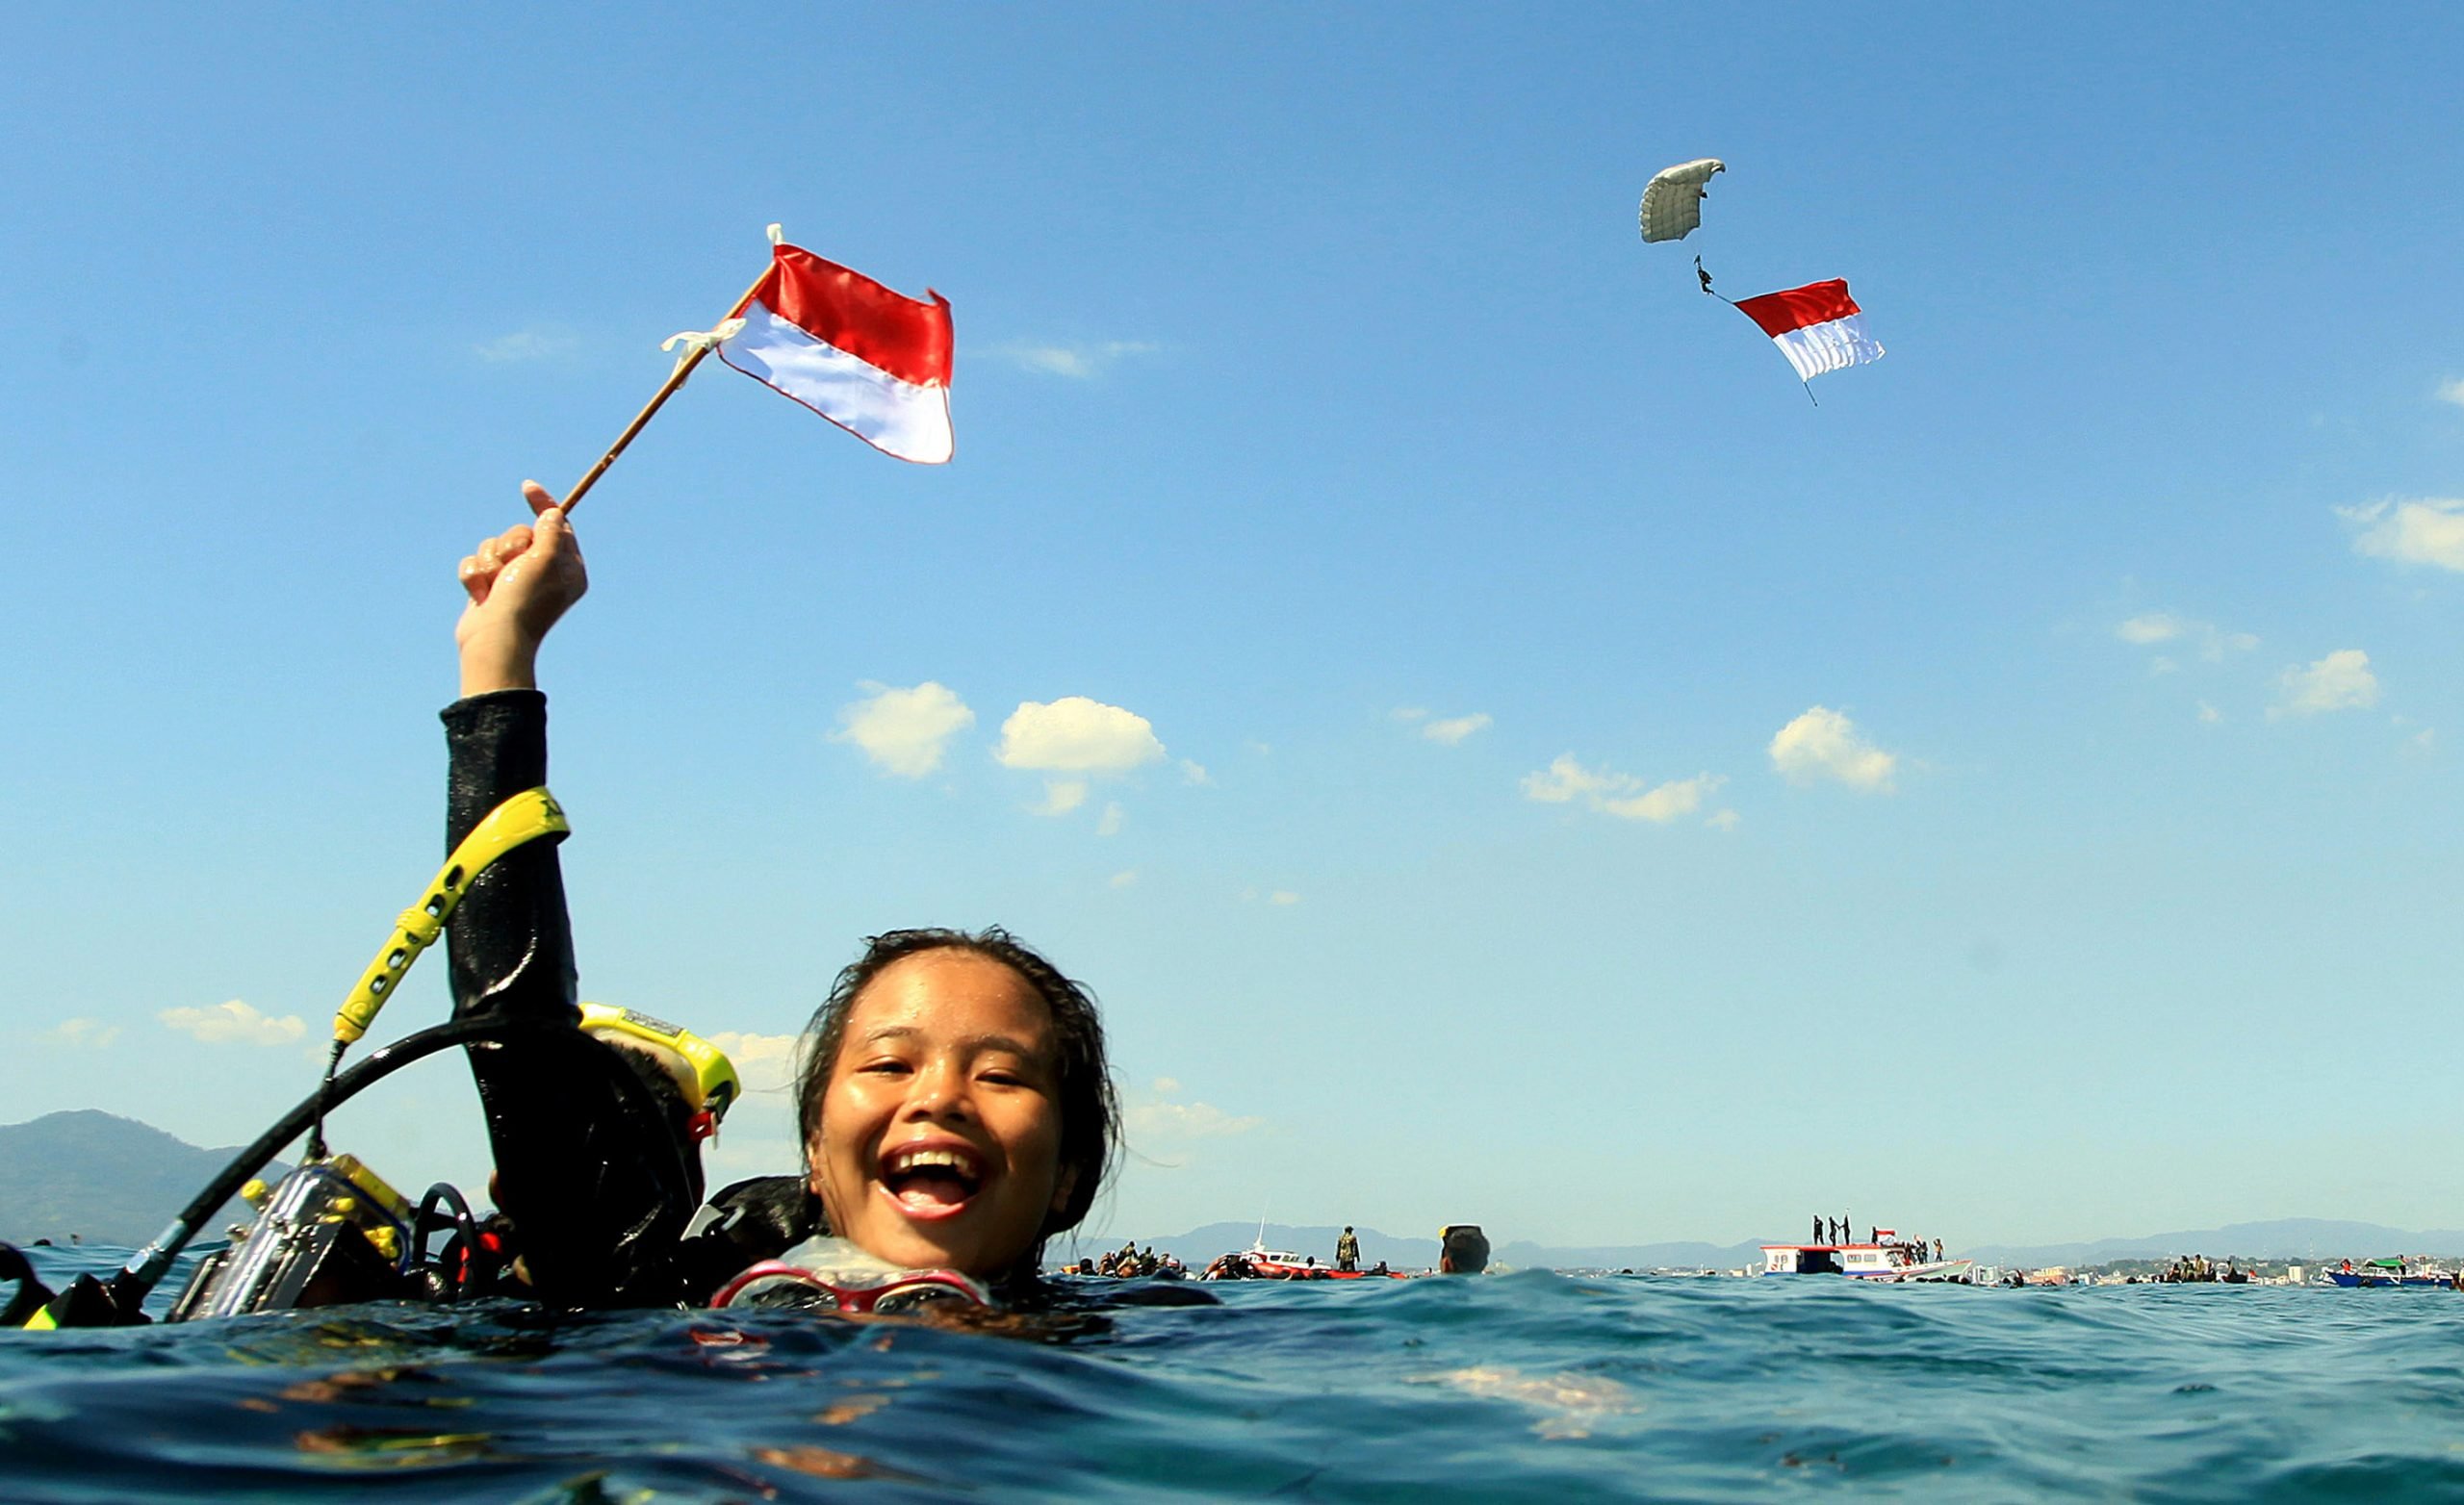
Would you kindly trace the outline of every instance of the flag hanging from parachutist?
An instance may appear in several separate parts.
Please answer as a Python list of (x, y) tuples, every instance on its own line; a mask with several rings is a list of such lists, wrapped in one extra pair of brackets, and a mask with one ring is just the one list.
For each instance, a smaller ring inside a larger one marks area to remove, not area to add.
[(1845, 279), (1833, 279), (1732, 302), (1769, 336), (1804, 382), (1816, 375), (1874, 361), (1886, 352), (1867, 333), (1861, 309), (1850, 295)]

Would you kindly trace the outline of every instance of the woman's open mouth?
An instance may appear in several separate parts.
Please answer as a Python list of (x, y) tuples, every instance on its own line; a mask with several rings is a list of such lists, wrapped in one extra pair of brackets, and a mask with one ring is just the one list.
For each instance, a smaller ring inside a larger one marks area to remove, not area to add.
[(944, 1143), (904, 1146), (882, 1157), (879, 1183), (907, 1216), (931, 1220), (954, 1215), (962, 1211), (981, 1187), (986, 1175), (980, 1158), (963, 1147)]

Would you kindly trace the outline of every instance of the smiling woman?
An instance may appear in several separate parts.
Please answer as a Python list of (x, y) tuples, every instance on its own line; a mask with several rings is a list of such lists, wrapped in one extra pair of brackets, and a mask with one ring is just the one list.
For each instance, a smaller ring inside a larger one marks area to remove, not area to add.
[(833, 1229), (880, 1258), (911, 1266), (939, 1264), (996, 1278), (1037, 1262), (1044, 1239), (1080, 1222), (1103, 1182), (1117, 1135), (1118, 1107), (1106, 1068), (1101, 1023), (1086, 991), (1004, 931), (903, 930), (870, 939), (865, 956), (843, 972), (807, 1032), (811, 1043), (798, 1074), (799, 1125), (812, 1187)]
[[(1103, 1183), (1117, 1142), (1118, 1112), (1097, 1012), (1088, 992), (1005, 931), (903, 930), (872, 938), (816, 1011), (796, 1084), (806, 1173), (737, 1183), (695, 1213), (703, 1186), (693, 1133), (665, 1073), (642, 1055), (572, 1031), (472, 1053), (497, 1163), (497, 1192), (537, 1294), (563, 1307), (771, 1300), (872, 1312), (886, 1281), (903, 1271), (936, 1271), (942, 1290), (1018, 1294), (1033, 1284), (1044, 1240), (1083, 1219)], [(448, 840), (456, 841), (502, 800), (546, 781), (546, 703), (536, 687), (536, 654), (550, 628), (588, 587), (578, 542), (547, 492), (525, 486), (536, 521), (483, 542), (459, 571), (470, 602), (458, 627), (463, 698), (444, 713), (452, 752)], [(457, 1015), (503, 1013), (577, 1022), (576, 977), (557, 856), (545, 842), (523, 849), (475, 880), (449, 931)]]

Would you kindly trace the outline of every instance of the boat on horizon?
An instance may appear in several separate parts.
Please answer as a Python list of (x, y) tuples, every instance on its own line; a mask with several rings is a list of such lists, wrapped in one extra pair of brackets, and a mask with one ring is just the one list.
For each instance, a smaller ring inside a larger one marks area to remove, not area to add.
[(1375, 1267), (1343, 1270), (1293, 1251), (1269, 1249), (1255, 1241), (1249, 1248), (1219, 1256), (1198, 1278), (1205, 1280), (1248, 1279), (1282, 1280), (1351, 1280), (1384, 1278), (1405, 1279), (1419, 1272), (1389, 1269), (1382, 1262)]
[(1853, 1279), (1888, 1283), (1970, 1283), (1976, 1268), (1973, 1259), (1924, 1260), (1921, 1256), (1922, 1243), (1898, 1240), (1893, 1229), (1875, 1228), (1871, 1239), (1864, 1241), (1769, 1243), (1760, 1245), (1765, 1261), (1761, 1276), (1835, 1274)]
[(2367, 1261), (2357, 1267), (2347, 1261), (2343, 1268), (2323, 1271), (2323, 1277), (2326, 1283), (2339, 1288), (2455, 1288), (2463, 1277), (2431, 1264), (2414, 1265), (2400, 1257)]

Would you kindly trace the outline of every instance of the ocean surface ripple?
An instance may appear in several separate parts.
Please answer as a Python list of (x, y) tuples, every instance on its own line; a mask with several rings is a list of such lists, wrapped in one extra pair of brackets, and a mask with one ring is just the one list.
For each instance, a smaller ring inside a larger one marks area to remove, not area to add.
[[(980, 1330), (778, 1314), (618, 1314), (551, 1324), (509, 1303), (449, 1309), (388, 1304), (167, 1328), (0, 1335), (0, 1498), (26, 1502), (394, 1498), (568, 1502), (848, 1499), (1481, 1501), (1758, 1499), (1810, 1492), (1954, 1499), (2312, 1500), (2464, 1495), (2464, 1297), (2439, 1290), (2200, 1286), (2014, 1289), (1869, 1286), (1830, 1279), (1584, 1278), (1527, 1272), (1478, 1278), (1210, 1286), (1220, 1307), (1124, 1308)], [(39, 1251), (54, 1285), (74, 1267), (110, 1268), (119, 1250)]]

